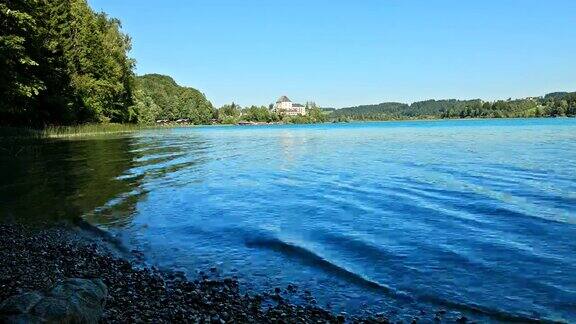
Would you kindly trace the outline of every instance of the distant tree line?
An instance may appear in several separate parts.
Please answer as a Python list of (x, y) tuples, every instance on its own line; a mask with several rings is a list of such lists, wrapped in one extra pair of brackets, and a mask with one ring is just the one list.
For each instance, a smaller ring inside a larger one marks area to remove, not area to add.
[(576, 92), (556, 92), (544, 96), (521, 99), (512, 99), (489, 102), (478, 99), (470, 100), (458, 100), (454, 99), (444, 100), (430, 100), (415, 102), (409, 105), (404, 103), (388, 102), (372, 105), (365, 105), (334, 110), (330, 114), (330, 119), (335, 120), (390, 120), (413, 119), (460, 118), (502, 118), (525, 117), (545, 117), (576, 116)]
[(260, 122), (271, 123), (275, 122), (290, 123), (296, 123), (300, 124), (307, 123), (316, 123), (328, 121), (328, 114), (319, 107), (313, 102), (307, 102), (305, 107), (306, 109), (306, 115), (300, 116), (288, 116), (274, 111), (272, 103), (268, 106), (252, 106), (243, 108), (235, 103), (225, 105), (215, 111), (215, 115), (214, 117), (217, 122), (223, 124), (236, 124), (243, 121), (252, 122)]

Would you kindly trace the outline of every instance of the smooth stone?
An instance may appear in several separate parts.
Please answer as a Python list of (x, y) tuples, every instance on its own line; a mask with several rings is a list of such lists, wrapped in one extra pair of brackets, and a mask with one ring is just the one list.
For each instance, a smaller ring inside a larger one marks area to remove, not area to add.
[(51, 290), (48, 296), (37, 303), (31, 311), (31, 314), (49, 322), (60, 323), (98, 323), (99, 320), (104, 310), (104, 305), (108, 292), (106, 287), (100, 279), (68, 279), (63, 282)]
[(60, 284), (53, 288), (49, 295), (58, 298), (69, 299), (73, 302), (78, 304), (85, 303), (89, 306), (101, 307), (108, 293), (107, 287), (104, 284), (101, 279), (80, 279), (74, 278), (72, 279), (68, 279)]
[(43, 320), (52, 323), (73, 323), (82, 322), (83, 317), (82, 314), (77, 314), (71, 305), (66, 300), (53, 297), (47, 297), (43, 299), (32, 309), (31, 314), (42, 319)]
[(43, 297), (40, 293), (36, 292), (29, 292), (10, 297), (3, 302), (0, 306), (0, 314), (6, 315), (19, 314), (23, 314), (29, 312), (29, 310), (39, 302)]
[(12, 315), (7, 317), (1, 318), (0, 317), (0, 322), (8, 324), (36, 324), (45, 323), (41, 319), (35, 316), (28, 314), (20, 314), (16, 315)]

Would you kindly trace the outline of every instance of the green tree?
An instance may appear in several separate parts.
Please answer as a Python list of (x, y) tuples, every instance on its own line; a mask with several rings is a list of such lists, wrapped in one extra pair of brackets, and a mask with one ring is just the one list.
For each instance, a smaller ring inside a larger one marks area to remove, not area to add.
[(35, 99), (45, 87), (44, 83), (40, 77), (38, 59), (41, 54), (40, 48), (41, 38), (39, 34), (35, 15), (38, 10), (38, 2), (31, 0), (16, 0), (0, 4), (0, 72), (0, 121), (7, 123), (28, 123), (32, 121), (36, 112), (36, 104)]
[(267, 107), (263, 106), (258, 107), (253, 105), (247, 109), (246, 110), (243, 116), (244, 119), (248, 121), (263, 122), (270, 122), (274, 120), (275, 118)]
[(157, 105), (151, 97), (147, 95), (144, 91), (140, 90), (136, 90), (134, 93), (134, 107), (131, 109), (137, 113), (136, 120), (138, 123), (145, 124), (154, 124), (161, 112), (161, 108)]
[(103, 13), (95, 13), (84, 0), (15, 0), (0, 4), (0, 67), (2, 71), (0, 78), (0, 114), (2, 122), (16, 125), (69, 124), (93, 121), (107, 121), (126, 122), (135, 120), (136, 114), (132, 109), (133, 61), (126, 56), (130, 48), (130, 39), (121, 32), (121, 26), (118, 20), (109, 18)]
[(204, 94), (193, 88), (179, 86), (171, 77), (157, 74), (149, 74), (136, 77), (136, 90), (141, 92), (144, 96), (133, 96), (136, 102), (135, 109), (141, 109), (141, 107), (148, 107), (147, 110), (155, 111), (154, 118), (170, 120), (186, 119), (195, 124), (208, 124), (213, 117), (214, 113), (213, 105), (206, 98)]
[(241, 111), (240, 107), (233, 102), (233, 103), (225, 105), (218, 109), (217, 114), (217, 119), (222, 123), (228, 124), (237, 123), (239, 120), (240, 115), (241, 117)]

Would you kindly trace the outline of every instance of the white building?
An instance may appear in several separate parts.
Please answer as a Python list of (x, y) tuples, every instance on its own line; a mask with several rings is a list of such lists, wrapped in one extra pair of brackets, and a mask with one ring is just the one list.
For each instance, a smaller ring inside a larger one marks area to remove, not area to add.
[(289, 98), (285, 96), (281, 96), (277, 101), (274, 107), (274, 111), (278, 113), (290, 116), (302, 115), (306, 115), (306, 111), (305, 107), (301, 104), (293, 103)]

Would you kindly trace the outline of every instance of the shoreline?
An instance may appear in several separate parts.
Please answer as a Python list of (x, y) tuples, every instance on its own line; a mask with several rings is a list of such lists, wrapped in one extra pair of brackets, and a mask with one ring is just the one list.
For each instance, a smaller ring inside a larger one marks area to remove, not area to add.
[[(219, 123), (215, 124), (166, 123), (157, 125), (135, 124), (86, 124), (75, 126), (50, 126), (44, 129), (38, 129), (26, 127), (0, 126), (0, 138), (17, 138), (55, 139), (91, 136), (121, 134), (144, 130), (157, 130), (181, 128), (229, 127), (241, 126), (248, 127), (261, 126), (304, 125), (333, 124), (368, 123), (420, 122), (464, 121), (501, 120), (516, 120), (523, 119), (527, 120), (544, 119), (576, 119), (576, 116), (559, 116), (557, 117), (521, 117), (481, 118), (477, 117), (473, 118), (429, 118), (395, 119), (371, 120), (352, 119), (345, 121), (332, 121), (308, 123), (256, 122), (246, 122), (242, 121), (238, 123), (232, 124)], [(88, 131), (83, 131), (84, 127)]]
[[(200, 273), (198, 278), (189, 280), (183, 272), (162, 271), (154, 267), (147, 266), (138, 260), (138, 251), (130, 251), (135, 257), (130, 257), (117, 249), (104, 237), (85, 232), (84, 226), (61, 225), (37, 228), (14, 224), (0, 224), (0, 305), (10, 297), (31, 292), (45, 293), (58, 284), (71, 278), (76, 279), (102, 280), (109, 294), (105, 299), (104, 309), (99, 321), (107, 323), (132, 322), (152, 322), (156, 323), (175, 322), (224, 323), (246, 322), (263, 323), (307, 323), (311, 322), (332, 323), (390, 323), (383, 313), (363, 318), (333, 313), (315, 304), (314, 299), (308, 291), (301, 292), (296, 285), (275, 288), (275, 291), (256, 294), (243, 293), (237, 278), (217, 277), (215, 268)], [(290, 303), (289, 296), (301, 294), (310, 301), (302, 305)], [(9, 315), (0, 311), (0, 322)]]
[[(73, 225), (68, 223), (36, 227), (11, 223), (0, 223), (0, 323), (10, 315), (2, 312), (1, 305), (9, 298), (21, 294), (44, 293), (68, 280), (102, 280), (109, 293), (105, 300), (99, 322), (107, 323), (138, 322), (166, 323), (171, 322), (226, 323), (391, 323), (388, 314), (381, 313), (358, 316), (350, 316), (343, 312), (337, 314), (318, 305), (310, 292), (299, 290), (297, 284), (290, 284), (286, 287), (277, 287), (272, 291), (246, 293), (236, 277), (219, 277), (216, 267), (199, 273), (197, 278), (188, 278), (183, 272), (163, 270), (144, 264), (141, 253), (137, 251), (128, 251), (105, 232), (81, 220)], [(409, 322), (447, 322), (468, 323), (466, 316), (440, 310), (433, 313), (421, 313), (419, 317), (410, 317)], [(305, 301), (297, 303), (291, 301), (295, 296)]]

